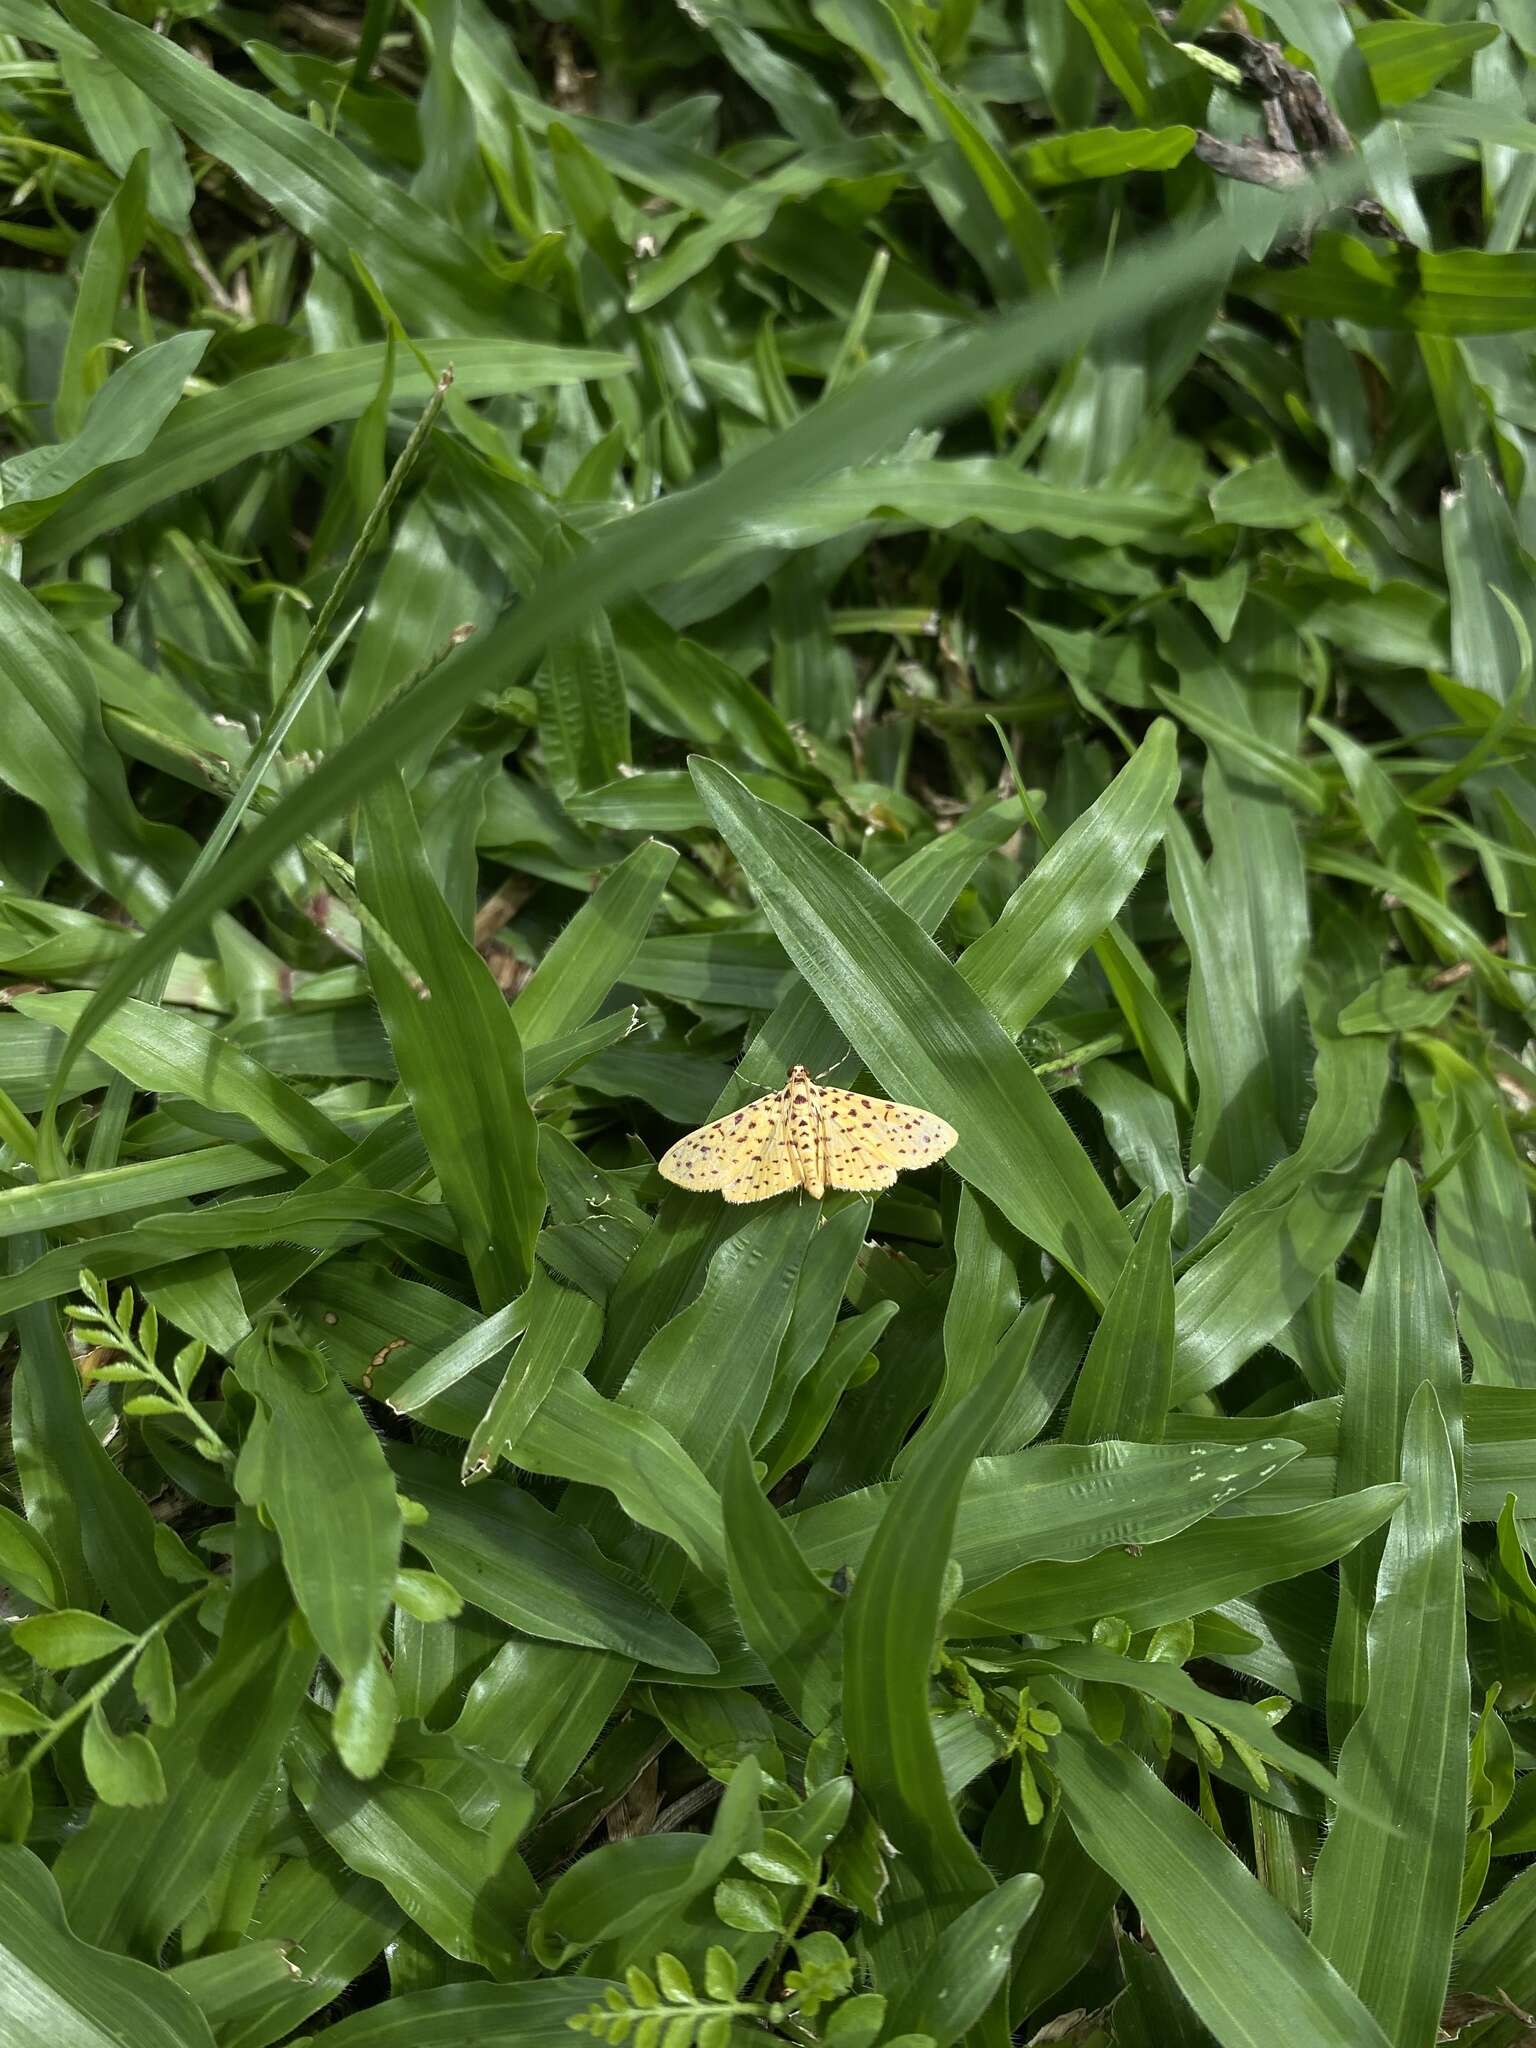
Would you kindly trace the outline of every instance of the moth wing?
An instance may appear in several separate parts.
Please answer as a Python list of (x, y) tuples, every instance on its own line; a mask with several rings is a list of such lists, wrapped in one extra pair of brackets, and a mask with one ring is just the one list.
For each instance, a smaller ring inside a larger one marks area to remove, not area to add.
[(881, 1156), (861, 1137), (851, 1135), (824, 1119), (823, 1128), (824, 1176), (827, 1186), (842, 1190), (874, 1191), (890, 1187), (897, 1180), (897, 1167)]
[[(943, 1157), (957, 1141), (957, 1132), (943, 1119), (911, 1106), (835, 1089), (818, 1090), (820, 1112), (828, 1134), (828, 1150), (846, 1156), (850, 1149), (867, 1153), (887, 1167), (900, 1170), (923, 1167)], [(871, 1185), (837, 1180), (837, 1186)]]
[[(759, 1099), (684, 1136), (669, 1148), (658, 1164), (663, 1178), (681, 1187), (696, 1191), (723, 1190), (750, 1173), (780, 1140), (782, 1094), (773, 1094)], [(728, 1199), (758, 1199), (730, 1195)]]
[(721, 1192), (725, 1201), (734, 1205), (765, 1200), (803, 1184), (801, 1173), (789, 1146), (783, 1124), (776, 1121), (765, 1135), (756, 1156), (745, 1162), (740, 1176), (721, 1184)]

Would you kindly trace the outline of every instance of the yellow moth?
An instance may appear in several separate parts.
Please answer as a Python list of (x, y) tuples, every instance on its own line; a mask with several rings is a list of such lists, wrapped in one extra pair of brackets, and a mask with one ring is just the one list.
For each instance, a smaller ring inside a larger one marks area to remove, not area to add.
[(695, 1191), (719, 1191), (728, 1203), (761, 1201), (797, 1186), (817, 1199), (828, 1189), (877, 1190), (892, 1186), (899, 1170), (925, 1166), (943, 1157), (956, 1142), (957, 1132), (941, 1118), (905, 1105), (817, 1085), (804, 1066), (793, 1066), (784, 1089), (762, 1097), (678, 1140), (660, 1160), (659, 1171), (672, 1183)]

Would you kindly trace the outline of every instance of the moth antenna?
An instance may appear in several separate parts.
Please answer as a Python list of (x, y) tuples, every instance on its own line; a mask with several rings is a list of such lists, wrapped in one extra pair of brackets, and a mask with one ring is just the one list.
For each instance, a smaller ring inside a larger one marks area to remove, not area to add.
[(821, 1073), (813, 1077), (817, 1084), (828, 1075), (837, 1071), (852, 1055), (853, 1049), (850, 1043), (845, 1040), (845, 1049), (843, 1054), (830, 1066)]

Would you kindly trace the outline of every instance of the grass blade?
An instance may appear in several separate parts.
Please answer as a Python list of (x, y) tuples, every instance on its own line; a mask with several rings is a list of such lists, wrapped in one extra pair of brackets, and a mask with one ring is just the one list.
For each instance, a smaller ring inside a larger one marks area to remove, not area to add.
[(1432, 2040), (1444, 2002), (1457, 1921), (1466, 1826), (1470, 1702), (1458, 1502), (1453, 1448), (1432, 1382), (1413, 1395), (1405, 1428), (1401, 1469), (1407, 1492), (1388, 1534), (1367, 1635), (1367, 1697), (1339, 1755), (1339, 1781), (1373, 1810), (1371, 1819), (1341, 1810), (1320, 1853), (1313, 1881), (1313, 1941), (1357, 1991), (1391, 2040)]
[(1204, 1824), (1133, 1755), (1101, 1743), (1089, 1731), (1081, 1708), (1057, 1688), (1052, 1698), (1066, 1725), (1050, 1751), (1074, 1830), (1091, 1856), (1129, 1891), (1182, 1992), (1216, 2037), (1231, 2048), (1267, 2048), (1278, 2032), (1323, 2048), (1388, 2048), (1389, 2035), (1273, 1898)]

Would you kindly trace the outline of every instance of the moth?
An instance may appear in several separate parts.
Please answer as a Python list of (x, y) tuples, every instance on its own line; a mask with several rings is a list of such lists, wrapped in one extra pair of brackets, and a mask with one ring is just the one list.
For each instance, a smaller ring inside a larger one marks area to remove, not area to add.
[(910, 1106), (817, 1085), (804, 1066), (792, 1066), (784, 1089), (760, 1098), (680, 1139), (663, 1155), (658, 1168), (667, 1181), (694, 1191), (718, 1191), (728, 1203), (762, 1201), (797, 1186), (816, 1199), (828, 1189), (877, 1190), (892, 1186), (900, 1170), (925, 1166), (943, 1157), (957, 1141), (957, 1132), (941, 1118)]

